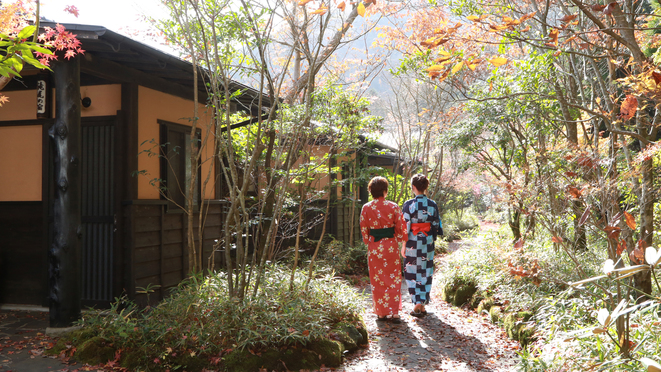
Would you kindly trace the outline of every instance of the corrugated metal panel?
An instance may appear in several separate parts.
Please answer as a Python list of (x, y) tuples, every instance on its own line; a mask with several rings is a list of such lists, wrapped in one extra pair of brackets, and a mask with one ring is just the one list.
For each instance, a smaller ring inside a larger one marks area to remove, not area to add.
[(112, 278), (114, 235), (114, 128), (111, 121), (89, 123), (82, 126), (82, 214), (83, 236), (82, 259), (82, 299), (90, 301), (112, 301)]

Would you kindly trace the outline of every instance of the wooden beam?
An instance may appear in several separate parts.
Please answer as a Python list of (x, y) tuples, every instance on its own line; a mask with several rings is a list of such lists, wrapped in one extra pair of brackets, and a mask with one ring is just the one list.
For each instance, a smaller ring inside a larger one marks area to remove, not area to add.
[(121, 113), (122, 117), (120, 130), (123, 136), (122, 143), (123, 147), (121, 151), (124, 157), (123, 162), (126, 166), (122, 171), (125, 181), (122, 200), (133, 200), (138, 199), (138, 184), (137, 177), (133, 177), (132, 173), (138, 170), (138, 160), (137, 158), (139, 145), (138, 132), (138, 123), (139, 103), (138, 84), (134, 83), (123, 83), (121, 86)]
[[(248, 119), (238, 123), (233, 124), (229, 126), (229, 129), (234, 129), (239, 128), (255, 123), (259, 121), (259, 118), (255, 117)], [(226, 132), (228, 130), (228, 126), (225, 126), (220, 129), (220, 133)], [(262, 120), (267, 120), (270, 114), (266, 114), (262, 116)]]
[[(139, 145), (138, 134), (138, 116), (139, 112), (138, 85), (134, 83), (121, 83), (121, 119), (119, 129), (121, 149), (117, 155), (119, 169), (122, 174), (123, 186), (121, 186), (120, 197), (122, 204), (138, 198), (138, 178), (131, 173), (138, 170), (138, 161), (137, 157)], [(118, 238), (122, 240), (123, 244), (121, 253), (122, 257), (122, 274), (123, 284), (120, 288), (127, 290), (130, 299), (135, 299), (135, 273), (134, 268), (135, 256), (134, 244), (133, 217), (134, 207), (126, 206), (115, 212), (121, 215), (122, 233)]]
[[(81, 61), (81, 70), (88, 74), (104, 78), (111, 81), (116, 81), (122, 83), (133, 83), (168, 94), (189, 100), (193, 100), (193, 91), (192, 87), (188, 87), (168, 81), (167, 79), (156, 77), (144, 72), (104, 59), (98, 58), (91, 53), (87, 53)], [(206, 92), (199, 91), (200, 102), (206, 102), (207, 98)]]
[(80, 74), (80, 58), (76, 57), (66, 61), (57, 61), (52, 65), (56, 94), (56, 113), (55, 123), (48, 132), (54, 144), (55, 156), (54, 178), (55, 192), (53, 207), (54, 222), (53, 227), (53, 241), (49, 248), (49, 288), (50, 327), (69, 327), (81, 317), (81, 262), (82, 240), (81, 211), (81, 117)]

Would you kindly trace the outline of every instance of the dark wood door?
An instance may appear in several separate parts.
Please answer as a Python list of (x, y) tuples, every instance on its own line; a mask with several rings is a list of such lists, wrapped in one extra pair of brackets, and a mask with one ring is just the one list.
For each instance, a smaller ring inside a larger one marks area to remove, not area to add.
[(83, 233), (82, 252), (82, 300), (84, 305), (104, 305), (112, 300), (113, 292), (113, 275), (116, 232), (116, 212), (115, 145), (115, 117), (105, 117), (101, 118), (83, 118), (82, 123), (81, 165), (82, 175), (82, 229)]

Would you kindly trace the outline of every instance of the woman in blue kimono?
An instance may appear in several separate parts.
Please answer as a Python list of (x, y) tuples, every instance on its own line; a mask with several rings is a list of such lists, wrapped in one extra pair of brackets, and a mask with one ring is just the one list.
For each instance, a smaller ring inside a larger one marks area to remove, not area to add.
[(427, 177), (421, 174), (415, 174), (411, 180), (411, 188), (415, 197), (405, 202), (403, 206), (403, 216), (407, 224), (408, 239), (402, 246), (402, 254), (405, 258), (405, 270), (404, 275), (414, 307), (412, 316), (421, 317), (426, 314), (425, 305), (429, 303), (434, 265), (434, 244), (438, 236), (443, 235), (439, 212), (437, 205), (434, 201), (426, 197), (425, 193), (429, 184)]

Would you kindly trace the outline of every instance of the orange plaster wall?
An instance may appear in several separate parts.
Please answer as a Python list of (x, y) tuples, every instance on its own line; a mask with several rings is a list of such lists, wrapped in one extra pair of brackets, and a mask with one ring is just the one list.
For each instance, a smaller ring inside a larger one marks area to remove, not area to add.
[[(315, 170), (314, 180), (312, 181), (311, 186), (314, 190), (324, 190), (329, 185), (328, 167), (328, 163), (325, 163)], [(322, 145), (324, 146), (314, 146), (307, 151), (310, 151), (310, 155), (321, 159), (323, 156), (328, 154), (330, 150), (330, 146)], [(344, 161), (347, 161), (355, 158), (355, 154), (348, 156), (342, 156), (336, 159), (338, 166)], [(342, 189), (338, 186), (335, 191), (338, 198), (342, 197)], [(343, 179), (341, 172), (336, 174), (336, 178), (338, 181)], [(293, 165), (296, 167), (301, 163), (300, 159)]]
[[(150, 150), (154, 152), (158, 151), (159, 133), (159, 125), (157, 120), (163, 120), (184, 125), (190, 126), (189, 118), (193, 117), (193, 102), (140, 86), (139, 91), (138, 137), (139, 151)], [(150, 184), (150, 180), (160, 177), (160, 165), (158, 156), (150, 156), (146, 153), (140, 153), (138, 157), (138, 170), (144, 170), (148, 174), (138, 176), (138, 199), (159, 199), (160, 195), (156, 187)], [(211, 170), (213, 172), (213, 163), (211, 159), (214, 149), (213, 137), (210, 137), (207, 145), (203, 147), (201, 180), (202, 184)], [(199, 104), (199, 124), (202, 134), (202, 142), (205, 143), (208, 125), (212, 124), (211, 115), (207, 115), (207, 110), (203, 104)], [(212, 175), (204, 193), (207, 198), (215, 197), (213, 181), (214, 173)], [(152, 139), (154, 143), (149, 143)]]
[(42, 125), (27, 126), (0, 127), (0, 201), (42, 201)]
[(117, 111), (121, 109), (121, 85), (117, 84), (108, 85), (86, 86), (81, 87), (81, 98), (87, 97), (91, 99), (91, 105), (87, 108), (81, 106), (81, 117), (106, 116), (113, 116), (117, 114)]
[[(329, 181), (328, 172), (328, 166), (326, 162), (315, 169), (311, 171), (314, 172), (313, 179), (311, 182), (310, 187), (315, 190), (324, 190), (325, 187), (327, 187)], [(323, 146), (312, 146), (305, 150), (309, 152), (311, 157), (315, 157), (318, 159), (322, 158), (324, 155), (328, 154), (330, 147), (325, 145)], [(295, 169), (302, 164), (302, 160), (300, 157), (293, 165), (293, 169)], [(293, 185), (290, 187), (295, 188)]]
[[(91, 98), (92, 102), (91, 106), (87, 108), (81, 107), (81, 117), (106, 116), (114, 116), (121, 107), (121, 85), (117, 84), (111, 85), (85, 86), (81, 87), (81, 98), (87, 97)], [(0, 121), (19, 120), (32, 120), (37, 119), (36, 110), (36, 90), (25, 90), (23, 91), (13, 91), (3, 92), (1, 93), (9, 98), (9, 102), (0, 107)], [(54, 117), (55, 97), (55, 91), (53, 88), (53, 99), (52, 106)]]
[(0, 121), (21, 120), (32, 120), (37, 119), (36, 110), (37, 112), (36, 100), (37, 90), (23, 90), (21, 91), (16, 91), (0, 92), (0, 93), (8, 98), (9, 102), (5, 103), (0, 109)]

